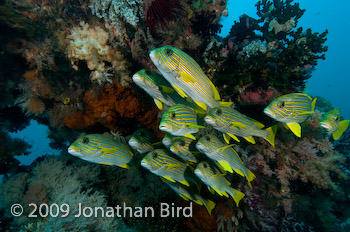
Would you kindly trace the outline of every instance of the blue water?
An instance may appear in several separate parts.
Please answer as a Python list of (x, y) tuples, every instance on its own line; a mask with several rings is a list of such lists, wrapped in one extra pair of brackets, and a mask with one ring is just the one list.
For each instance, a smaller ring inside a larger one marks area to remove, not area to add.
[[(350, 98), (350, 93), (349, 88), (350, 84), (349, 63), (350, 45), (349, 41), (350, 33), (350, 21), (348, 15), (348, 11), (350, 8), (350, 0), (344, 0), (331, 1), (321, 0), (308, 0), (306, 1), (293, 1), (293, 3), (299, 2), (301, 9), (306, 9), (304, 15), (300, 18), (298, 26), (302, 26), (305, 29), (310, 28), (315, 32), (323, 33), (327, 28), (329, 32), (327, 36), (326, 46), (328, 46), (328, 50), (326, 53), (326, 60), (320, 60), (307, 85), (308, 94), (322, 96), (329, 100), (334, 107), (340, 108), (342, 115), (346, 118), (350, 118), (350, 106), (348, 102)], [(254, 0), (249, 0), (239, 1), (229, 0), (227, 4), (227, 8), (229, 12), (229, 16), (221, 19), (223, 26), (221, 36), (227, 36), (234, 21), (238, 21), (241, 14), (246, 14), (257, 19), (255, 3), (258, 1)]]

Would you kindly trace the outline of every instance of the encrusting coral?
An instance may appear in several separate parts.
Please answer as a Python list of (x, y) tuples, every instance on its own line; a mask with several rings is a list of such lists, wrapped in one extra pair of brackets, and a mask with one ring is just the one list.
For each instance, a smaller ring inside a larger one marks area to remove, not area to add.
[[(133, 91), (130, 87), (123, 87), (120, 83), (113, 85), (105, 85), (103, 91), (96, 97), (94, 97), (93, 92), (89, 91), (85, 93), (83, 99), (86, 105), (84, 113), (79, 113), (66, 117), (64, 120), (65, 125), (71, 128), (81, 129), (98, 124), (102, 125), (110, 130), (119, 131), (122, 133), (130, 133), (134, 131), (138, 123), (152, 129), (156, 129), (158, 125), (156, 120), (158, 112), (157, 108), (147, 109), (141, 101), (135, 95)], [(129, 126), (134, 124), (135, 128)]]

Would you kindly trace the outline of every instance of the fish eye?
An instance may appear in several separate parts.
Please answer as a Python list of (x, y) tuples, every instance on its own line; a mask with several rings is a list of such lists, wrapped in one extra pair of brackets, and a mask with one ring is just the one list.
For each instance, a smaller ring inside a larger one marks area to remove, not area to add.
[(208, 136), (205, 137), (206, 141), (210, 142), (208, 141), (210, 141), (210, 137)]
[(164, 51), (167, 56), (172, 56), (173, 55), (173, 51), (169, 49), (165, 49)]
[(85, 137), (82, 139), (82, 143), (86, 144), (89, 143), (89, 139)]
[(172, 112), (170, 116), (172, 120), (173, 119), (174, 119), (176, 115), (174, 111), (173, 114)]
[(278, 105), (279, 108), (284, 108), (285, 106), (285, 102), (280, 102)]
[(219, 108), (216, 112), (217, 115), (221, 115), (222, 114), (222, 110), (220, 109)]
[(208, 166), (205, 162), (203, 165), (204, 168), (208, 168)]
[(185, 141), (182, 141), (178, 144), (183, 147), (185, 146)]
[(145, 135), (144, 132), (145, 131), (140, 131), (139, 135), (143, 137)]
[(158, 156), (158, 155), (155, 151), (152, 156), (152, 158), (156, 159)]
[(145, 70), (145, 74), (147, 75), (151, 75), (151, 72), (149, 70)]

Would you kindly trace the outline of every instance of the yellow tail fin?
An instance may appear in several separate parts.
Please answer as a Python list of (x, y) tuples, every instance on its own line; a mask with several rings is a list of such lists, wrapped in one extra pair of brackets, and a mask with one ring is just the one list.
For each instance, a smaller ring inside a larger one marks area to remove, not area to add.
[(348, 128), (349, 124), (349, 120), (344, 120), (340, 122), (339, 121), (339, 126), (338, 130), (333, 133), (332, 136), (333, 134), (333, 139), (336, 140), (338, 140), (346, 130)]
[(252, 188), (252, 186), (250, 182), (254, 180), (256, 177), (249, 169), (248, 171), (248, 175), (246, 176), (248, 183), (249, 187)]
[(245, 194), (235, 189), (232, 190), (234, 190), (234, 194), (232, 195), (231, 195), (235, 202), (236, 202), (236, 205), (238, 208), (240, 200), (245, 196)]
[(275, 137), (277, 130), (277, 125), (274, 125), (274, 126), (267, 128), (266, 131), (269, 132), (268, 135), (267, 139), (266, 137), (265, 140), (267, 141), (274, 147), (275, 147), (274, 143), (275, 141)]
[(214, 209), (216, 205), (215, 202), (214, 202), (210, 200), (209, 199), (207, 204), (205, 204), (205, 206), (209, 214), (210, 216), (213, 209)]

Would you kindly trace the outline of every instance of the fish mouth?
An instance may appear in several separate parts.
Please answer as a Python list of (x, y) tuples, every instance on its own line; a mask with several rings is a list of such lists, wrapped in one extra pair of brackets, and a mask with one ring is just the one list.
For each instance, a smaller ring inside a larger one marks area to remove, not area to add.
[(144, 78), (137, 74), (135, 74), (132, 76), (132, 80), (136, 83), (143, 83), (144, 82)]
[(173, 145), (172, 147), (171, 145), (170, 150), (170, 151), (176, 154), (176, 150)]
[(197, 177), (201, 177), (202, 175), (201, 171), (199, 169), (195, 169), (194, 173)]
[(147, 161), (143, 160), (141, 162), (141, 166), (145, 167), (143, 168), (148, 168), (148, 166), (149, 166)]
[(321, 121), (320, 126), (328, 130), (332, 129), (331, 128), (331, 127), (328, 123), (322, 122)]
[(265, 107), (264, 112), (265, 114), (271, 117), (273, 117), (274, 114), (273, 113), (270, 109), (266, 108)]
[(68, 153), (75, 156), (79, 156), (82, 154), (73, 148), (69, 147), (68, 149)]
[(203, 144), (202, 144), (199, 142), (197, 142), (196, 146), (195, 146), (197, 150), (198, 150), (203, 153), (204, 153), (204, 148)]
[(159, 60), (158, 62), (158, 57), (155, 50), (152, 50), (149, 54), (149, 56), (153, 63), (156, 65), (156, 62), (158, 65)]
[(139, 143), (134, 139), (131, 138), (128, 143), (132, 148), (136, 149), (140, 147)]
[(165, 147), (170, 147), (172, 144), (171, 140), (169, 139), (163, 139), (162, 142)]
[(170, 132), (171, 131), (171, 127), (168, 125), (164, 124), (160, 124), (159, 126), (159, 130), (166, 132)]
[(211, 125), (215, 125), (216, 121), (213, 117), (209, 116), (205, 116), (204, 120), (207, 124)]

